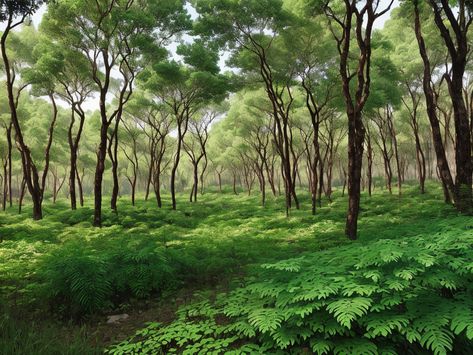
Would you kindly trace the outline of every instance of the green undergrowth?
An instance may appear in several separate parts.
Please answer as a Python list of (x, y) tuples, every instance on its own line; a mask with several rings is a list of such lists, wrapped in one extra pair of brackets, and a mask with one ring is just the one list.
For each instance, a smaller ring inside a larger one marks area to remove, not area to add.
[[(4, 241), (0, 244), (0, 294), (6, 301), (32, 309), (52, 311), (62, 317), (78, 319), (91, 314), (110, 311), (135, 299), (146, 299), (171, 293), (182, 287), (208, 287), (247, 273), (263, 262), (268, 262), (305, 252), (346, 243), (340, 228), (332, 232), (333, 224), (320, 229), (317, 224), (325, 225), (322, 215), (313, 217), (306, 211), (294, 211), (290, 218), (285, 217), (281, 199), (270, 200), (266, 208), (260, 208), (258, 196), (209, 194), (201, 195), (199, 203), (191, 204), (182, 197), (178, 202), (178, 211), (173, 211), (167, 207), (158, 209), (153, 201), (139, 201), (136, 207), (131, 206), (126, 196), (120, 200), (118, 215), (104, 209), (103, 228), (93, 228), (91, 223), (93, 212), (91, 204), (70, 212), (66, 200), (55, 204), (45, 203), (45, 218), (38, 222), (32, 220), (26, 212), (18, 216), (14, 208), (0, 215), (0, 232)], [(326, 205), (320, 212), (331, 208)], [(340, 227), (343, 221), (336, 221)]]
[[(469, 216), (460, 216), (447, 207), (410, 196), (397, 201), (385, 196), (384, 204), (375, 198), (370, 202), (372, 209), (365, 208), (361, 229), (373, 233), (354, 243), (262, 265), (257, 277), (253, 277), (246, 286), (221, 294), (214, 299), (205, 299), (179, 309), (176, 320), (170, 324), (151, 323), (128, 340), (108, 349), (109, 354), (168, 353), (201, 354), (249, 354), (256, 353), (275, 354), (300, 353), (333, 354), (469, 354), (473, 346), (473, 222)], [(392, 212), (376, 223), (378, 216), (373, 210), (383, 211), (387, 202), (393, 206)], [(414, 216), (421, 223), (414, 223), (410, 217)]]
[[(470, 218), (456, 215), (452, 208), (442, 203), (442, 191), (431, 184), (428, 194), (420, 195), (415, 187), (407, 187), (402, 198), (378, 190), (371, 198), (363, 194), (359, 226), (360, 237), (357, 243), (348, 242), (343, 234), (347, 198), (335, 193), (333, 202), (323, 201), (315, 216), (310, 215), (310, 200), (308, 194), (301, 193), (302, 208), (286, 218), (282, 198), (269, 198), (266, 208), (259, 206), (259, 196), (208, 193), (198, 197), (200, 201), (191, 205), (183, 195), (178, 201), (178, 211), (172, 211), (169, 207), (157, 208), (154, 201), (140, 201), (132, 208), (126, 195), (120, 199), (118, 215), (104, 208), (104, 223), (101, 229), (92, 227), (92, 201), (76, 211), (69, 211), (67, 201), (44, 204), (44, 220), (36, 222), (30, 219), (28, 205), (20, 216), (12, 209), (0, 215), (0, 300), (8, 311), (28, 315), (28, 319), (59, 319), (76, 321), (126, 309), (140, 300), (167, 299), (181, 289), (217, 289), (218, 285), (227, 284), (228, 292), (180, 310), (174, 323), (163, 325), (154, 323), (133, 338), (111, 349), (116, 353), (171, 352), (202, 353), (230, 351), (251, 353), (272, 352), (343, 352), (342, 344), (376, 352), (385, 344), (396, 350), (401, 344), (408, 351), (450, 349), (453, 338), (458, 350), (472, 332), (451, 317), (443, 319), (437, 334), (443, 342), (443, 349), (431, 338), (422, 338), (430, 328), (420, 328), (412, 314), (417, 304), (429, 307), (429, 302), (421, 302), (427, 294), (433, 305), (445, 304), (443, 312), (452, 311), (459, 305), (470, 307), (460, 300), (468, 296), (470, 274), (449, 269), (445, 255), (458, 255), (460, 266), (473, 260), (460, 247), (470, 242)], [(401, 316), (390, 328), (378, 334), (371, 317), (384, 317), (390, 314)], [(429, 243), (444, 248), (432, 251), (435, 263), (426, 266), (412, 254), (422, 251), (428, 254), (431, 247)], [(374, 260), (390, 250), (404, 253), (380, 264), (359, 264), (364, 260)], [(448, 280), (457, 282), (456, 286), (439, 284), (431, 276), (439, 270), (449, 270)], [(418, 332), (410, 338), (399, 329), (409, 327)], [(398, 299), (379, 308), (387, 295)], [(4, 316), (3, 328), (15, 327)], [(32, 340), (39, 331), (32, 328), (29, 333)], [(369, 278), (364, 274), (375, 271), (380, 275)], [(346, 319), (345, 309), (355, 310)], [(403, 272), (404, 268), (412, 271), (412, 278)], [(330, 284), (330, 291), (316, 288)], [(14, 344), (13, 335), (6, 342)], [(419, 308), (420, 320), (424, 316)]]

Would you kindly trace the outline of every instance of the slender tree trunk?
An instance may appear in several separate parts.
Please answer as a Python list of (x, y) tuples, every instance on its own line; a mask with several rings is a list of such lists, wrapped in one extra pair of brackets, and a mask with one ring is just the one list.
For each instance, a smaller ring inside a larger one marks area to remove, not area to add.
[(10, 122), (9, 126), (7, 129), (7, 140), (8, 158), (7, 156), (8, 162), (8, 177), (4, 178), (7, 179), (8, 183), (8, 194), (9, 204), (11, 208), (13, 204), (12, 185), (12, 146), (13, 148), (12, 141), (11, 133), (12, 131), (12, 122)]
[(117, 212), (117, 203), (119, 191), (118, 165), (118, 131), (120, 119), (117, 117), (115, 124), (114, 130), (110, 141), (109, 152), (110, 157), (112, 164), (112, 176), (113, 184), (111, 198), (111, 209), (115, 212)]
[(95, 174), (94, 185), (94, 226), (100, 227), (102, 222), (101, 214), (102, 198), (102, 187), (103, 175), (105, 167), (105, 162), (107, 150), (107, 143), (108, 139), (107, 135), (108, 125), (102, 124), (100, 132), (100, 141), (98, 150), (97, 155), (97, 161)]
[(136, 188), (136, 179), (137, 181), (136, 175), (135, 175), (132, 182), (131, 186), (132, 190), (132, 197), (131, 195), (132, 201), (132, 206), (135, 206), (135, 202)]
[(154, 177), (153, 182), (154, 190), (157, 203), (158, 207), (161, 208), (162, 206), (160, 179), (161, 163), (161, 156), (156, 162)]
[(182, 138), (181, 129), (180, 127), (178, 128), (179, 132), (178, 137), (177, 148), (174, 160), (174, 163), (171, 172), (170, 188), (171, 192), (172, 205), (172, 209), (176, 211), (176, 198), (175, 181), (178, 167), (180, 159), (180, 155), (182, 143)]
[(146, 182), (145, 201), (148, 201), (150, 191), (150, 187), (152, 182), (153, 171), (155, 162), (154, 161), (154, 153), (151, 154), (149, 169), (148, 170), (148, 176)]
[(396, 162), (396, 164), (398, 179), (397, 186), (398, 184), (398, 193), (400, 197), (402, 194), (402, 172), (401, 168), (397, 142), (396, 131), (394, 125), (393, 119), (393, 115), (388, 106), (386, 109), (386, 114), (388, 122), (388, 125), (394, 149), (394, 154)]
[(190, 202), (197, 202), (198, 182), (198, 163), (196, 162), (192, 162), (193, 168), (193, 184), (192, 189), (190, 195)]
[(23, 178), (20, 189), (19, 199), (18, 212), (20, 215), (22, 211), (22, 205), (25, 193), (26, 187), (26, 182), (24, 178)]
[(85, 206), (84, 205), (84, 200), (83, 191), (82, 180), (80, 176), (76, 165), (76, 174), (79, 191), (79, 198), (81, 207)]
[(221, 173), (217, 172), (218, 179), (219, 191), (221, 194), (222, 192), (222, 182)]
[(371, 138), (369, 130), (369, 128), (367, 128), (367, 161), (368, 159), (367, 175), (368, 193), (371, 198), (372, 194), (372, 190), (373, 172), (373, 150), (371, 142)]
[(238, 193), (236, 189), (236, 175), (234, 171), (233, 173), (233, 191), (235, 195), (238, 195)]
[(70, 162), (69, 185), (69, 191), (71, 207), (72, 210), (76, 210), (76, 195), (75, 182), (76, 174), (77, 166), (76, 168), (77, 156), (77, 152), (74, 146), (74, 142), (72, 137), (75, 120), (75, 109), (73, 104), (71, 115), (71, 120), (68, 131), (68, 139), (70, 151)]
[(53, 204), (57, 203), (56, 202), (57, 193), (57, 185), (58, 181), (57, 174), (57, 168), (55, 173), (54, 171), (53, 174)]
[(200, 194), (203, 195), (204, 193), (204, 179), (205, 173), (207, 169), (208, 165), (208, 161), (206, 152), (204, 152), (204, 164), (203, 164), (200, 176), (200, 185), (201, 183), (200, 190)]
[(2, 208), (4, 212), (6, 209), (7, 200), (8, 192), (8, 179), (7, 174), (8, 176), (7, 168), (8, 164), (8, 160), (5, 160), (3, 163), (3, 197)]

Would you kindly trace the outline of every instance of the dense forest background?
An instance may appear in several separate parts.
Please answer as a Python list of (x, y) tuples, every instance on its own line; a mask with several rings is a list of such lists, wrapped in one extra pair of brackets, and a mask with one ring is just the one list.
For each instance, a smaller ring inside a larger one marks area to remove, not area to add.
[[(0, 183), (0, 272), (0, 288), (6, 315), (0, 324), (7, 336), (2, 345), (12, 353), (30, 353), (42, 336), (49, 338), (44, 325), (29, 331), (31, 342), (20, 343), (21, 318), (47, 317), (48, 322), (72, 322), (67, 331), (74, 335), (81, 323), (90, 327), (102, 315), (127, 310), (160, 309), (171, 302), (174, 316), (151, 325), (116, 346), (133, 332), (91, 345), (89, 336), (71, 335), (78, 343), (65, 346), (115, 353), (177, 352), (294, 353), (468, 353), (473, 337), (472, 166), (473, 138), (472, 4), (466, 0), (342, 1), (296, 0), (92, 0), (21, 1), (1, 0)], [(179, 293), (205, 290), (213, 290), (199, 303), (177, 301)], [(46, 351), (64, 353), (64, 344), (59, 340)]]

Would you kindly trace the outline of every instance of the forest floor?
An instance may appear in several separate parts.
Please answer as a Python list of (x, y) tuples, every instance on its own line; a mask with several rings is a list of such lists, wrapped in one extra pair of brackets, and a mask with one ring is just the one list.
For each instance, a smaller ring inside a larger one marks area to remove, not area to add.
[[(212, 297), (215, 292), (234, 288), (257, 277), (261, 264), (285, 259), (349, 243), (343, 235), (347, 199), (335, 191), (332, 203), (324, 199), (316, 215), (311, 216), (309, 195), (301, 195), (301, 209), (292, 211), (286, 218), (282, 198), (269, 198), (266, 207), (260, 207), (259, 195), (206, 193), (195, 203), (189, 203), (184, 195), (179, 198), (177, 211), (172, 211), (167, 204), (168, 196), (164, 196), (164, 208), (158, 209), (153, 198), (146, 202), (139, 200), (134, 208), (126, 196), (120, 198), (117, 215), (105, 209), (103, 228), (92, 228), (92, 201), (88, 197), (86, 206), (74, 211), (69, 210), (67, 201), (44, 204), (44, 220), (37, 222), (30, 219), (28, 205), (20, 216), (14, 207), (0, 214), (0, 351), (4, 354), (76, 354), (101, 353), (104, 348), (131, 335), (147, 321), (167, 322), (172, 319), (178, 306), (196, 299)], [(363, 194), (358, 243), (369, 243), (377, 240), (432, 234), (449, 223), (449, 217), (459, 218), (453, 208), (442, 203), (442, 190), (432, 184), (425, 195), (420, 195), (416, 186), (405, 187), (402, 197), (377, 190), (371, 198)], [(107, 314), (130, 314), (128, 319), (116, 324), (106, 324)]]

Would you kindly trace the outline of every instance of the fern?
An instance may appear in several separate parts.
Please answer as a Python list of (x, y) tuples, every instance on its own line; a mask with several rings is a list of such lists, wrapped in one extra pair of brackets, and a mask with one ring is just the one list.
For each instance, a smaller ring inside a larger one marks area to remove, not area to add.
[(318, 355), (322, 355), (329, 354), (332, 349), (333, 349), (334, 345), (331, 341), (326, 340), (326, 339), (315, 338), (311, 340), (311, 348), (314, 353)]
[[(230, 354), (251, 353), (298, 353), (311, 351), (317, 354), (393, 354), (405, 352), (428, 351), (439, 355), (454, 351), (454, 339), (458, 337), (473, 347), (473, 304), (470, 300), (473, 293), (473, 267), (473, 254), (470, 249), (473, 242), (473, 233), (458, 230), (425, 237), (421, 236), (377, 241), (363, 245), (357, 244), (305, 255), (300, 258), (265, 265), (257, 280), (220, 297), (213, 303), (196, 303), (180, 312), (179, 321), (160, 329), (160, 337), (144, 336), (153, 340), (155, 348), (166, 351), (210, 353), (215, 350)], [(219, 326), (215, 320), (226, 317), (226, 326)], [(196, 322), (194, 315), (204, 318)]]
[(339, 323), (347, 328), (351, 328), (351, 325), (354, 320), (366, 314), (370, 306), (371, 306), (372, 300), (368, 298), (357, 297), (355, 298), (350, 298), (342, 299), (332, 302), (327, 305), (327, 310), (331, 313), (333, 313)]
[(250, 324), (263, 333), (273, 330), (278, 329), (284, 319), (284, 315), (277, 309), (271, 308), (264, 308), (262, 309), (257, 309), (251, 312), (248, 317), (248, 320)]
[(473, 340), (473, 305), (471, 301), (466, 301), (466, 299), (464, 304), (457, 305), (452, 312), (451, 329), (455, 335), (458, 335), (465, 331), (465, 334), (468, 339)]

